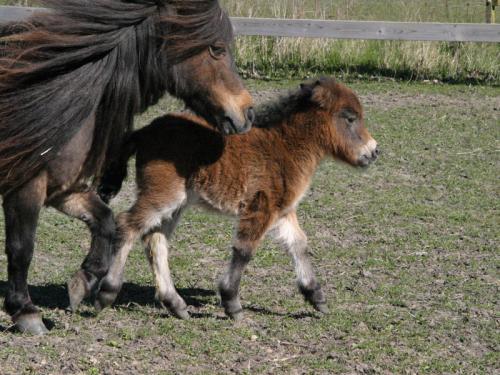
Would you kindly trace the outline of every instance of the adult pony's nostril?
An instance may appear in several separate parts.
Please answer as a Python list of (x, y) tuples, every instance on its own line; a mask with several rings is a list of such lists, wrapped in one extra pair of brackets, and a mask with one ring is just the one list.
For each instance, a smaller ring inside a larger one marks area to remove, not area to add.
[(255, 112), (253, 107), (249, 107), (246, 111), (246, 120), (253, 124), (255, 120)]
[(372, 153), (372, 158), (375, 159), (380, 155), (380, 150), (378, 146), (377, 146), (373, 152)]

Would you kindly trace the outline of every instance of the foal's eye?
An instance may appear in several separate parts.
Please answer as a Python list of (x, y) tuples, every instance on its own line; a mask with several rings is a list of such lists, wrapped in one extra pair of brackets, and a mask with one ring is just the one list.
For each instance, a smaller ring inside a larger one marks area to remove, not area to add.
[(225, 46), (221, 45), (212, 45), (210, 46), (209, 47), (209, 52), (211, 56), (215, 59), (219, 59), (225, 56), (227, 51), (226, 50)]
[(352, 125), (356, 122), (357, 118), (357, 115), (354, 113), (350, 111), (344, 111), (341, 113), (341, 117), (344, 118), (348, 125)]

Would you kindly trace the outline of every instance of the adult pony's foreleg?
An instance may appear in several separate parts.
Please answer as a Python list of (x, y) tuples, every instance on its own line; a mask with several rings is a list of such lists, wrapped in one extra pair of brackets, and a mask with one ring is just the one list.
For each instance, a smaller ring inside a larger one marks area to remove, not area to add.
[(46, 179), (42, 177), (37, 177), (18, 190), (4, 197), (3, 206), (5, 218), (6, 240), (6, 251), (8, 262), (8, 288), (5, 300), (5, 309), (11, 316), (17, 328), (22, 332), (39, 335), (47, 332), (39, 311), (32, 302), (28, 290), (27, 280), (29, 267), (33, 255), (36, 230), (40, 211), (46, 198)]
[(168, 241), (176, 226), (180, 217), (181, 211), (179, 210), (173, 214), (171, 219), (163, 220), (161, 230), (156, 230), (144, 236), (143, 241), (145, 247), (145, 251), (155, 278), (156, 290), (156, 298), (173, 314), (178, 318), (185, 319), (189, 319), (189, 313), (187, 309), (187, 305), (181, 296), (177, 292), (171, 277), (168, 258)]
[(239, 296), (239, 288), (242, 275), (246, 267), (252, 258), (261, 240), (265, 234), (272, 220), (272, 216), (269, 211), (267, 196), (262, 192), (258, 192), (248, 210), (250, 211), (240, 217), (237, 232), (233, 243), (232, 252), (232, 258), (227, 270), (219, 282), (219, 291), (221, 298), (221, 303), (224, 308), (226, 315), (235, 320), (241, 320), (243, 316), (241, 303)]
[(326, 304), (326, 300), (320, 285), (316, 279), (314, 272), (307, 253), (307, 237), (300, 227), (297, 218), (296, 213), (292, 212), (278, 221), (273, 230), (274, 237), (281, 243), (292, 257), (294, 262), (298, 286), (306, 301), (310, 303), (317, 310), (323, 313), (328, 313), (328, 309)]
[(68, 215), (76, 218), (87, 224), (91, 233), (91, 247), (80, 269), (70, 281), (68, 284), (68, 290), (70, 302), (70, 307), (74, 312), (83, 299), (89, 297), (92, 290), (96, 287), (98, 283), (107, 273), (110, 266), (113, 248), (113, 241), (115, 233), (115, 223), (112, 211), (95, 193), (90, 191), (70, 194), (51, 202), (50, 205)]

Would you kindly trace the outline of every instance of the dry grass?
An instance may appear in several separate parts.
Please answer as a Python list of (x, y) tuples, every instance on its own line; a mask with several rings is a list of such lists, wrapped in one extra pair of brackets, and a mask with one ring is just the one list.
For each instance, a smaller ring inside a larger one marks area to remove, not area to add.
[[(409, 79), (436, 79), (450, 81), (478, 81), (498, 84), (500, 80), (500, 49), (498, 45), (485, 43), (408, 42), (390, 41), (364, 41), (288, 38), (242, 37), (237, 39), (236, 50), (238, 64), (246, 76), (261, 78), (276, 78), (303, 77), (313, 74), (327, 73), (332, 74), (348, 74), (379, 75)], [(224, 2), (231, 15), (247, 17), (310, 18), (349, 20), (375, 20), (431, 22), (484, 22), (484, 1), (478, 0), (465, 2), (458, 0), (429, 1), (425, 0), (403, 1), (373, 0), (368, 2), (359, 0), (305, 1), (284, 0), (268, 1), (245, 1), (225, 0)]]
[[(382, 76), (409, 79), (436, 79), (445, 81), (480, 82), (496, 85), (500, 84), (500, 45), (491, 43), (400, 42), (396, 41), (364, 41), (287, 38), (239, 37), (236, 43), (236, 56), (238, 66), (245, 77), (270, 79), (299, 78), (321, 74), (332, 74), (346, 76)], [(232, 16), (255, 17), (304, 18), (338, 19), (343, 20), (375, 20), (431, 22), (484, 22), (484, 0), (415, 0), (411, 1), (399, 0), (304, 0), (221, 0)], [(31, 6), (37, 1), (23, 0), (0, 0), (0, 4)]]

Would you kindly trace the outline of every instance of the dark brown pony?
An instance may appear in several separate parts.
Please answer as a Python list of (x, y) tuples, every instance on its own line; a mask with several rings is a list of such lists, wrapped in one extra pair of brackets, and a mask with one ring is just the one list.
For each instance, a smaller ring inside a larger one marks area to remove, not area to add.
[(0, 43), (0, 192), (2, 196), (6, 227), (6, 251), (8, 259), (8, 289), (4, 306), (20, 330), (38, 334), (46, 331), (38, 310), (33, 304), (28, 293), (27, 276), (32, 255), (39, 212), (43, 205), (51, 206), (86, 223), (92, 234), (91, 249), (80, 270), (69, 284), (71, 306), (75, 308), (107, 272), (110, 262), (115, 225), (112, 212), (89, 187), (99, 182), (104, 170), (113, 165), (113, 156), (117, 154), (125, 134), (132, 129), (133, 116), (155, 103), (166, 91), (184, 100), (186, 104), (225, 134), (244, 132), (250, 128), (253, 117), (251, 98), (235, 71), (229, 48), (233, 35), (229, 19), (216, 0), (49, 0), (42, 2), (52, 10), (15, 25), (2, 25)]
[(157, 119), (149, 126), (134, 133), (126, 144), (119, 164), (122, 171), (122, 180), (114, 181), (115, 193), (120, 188), (128, 158), (136, 152), (138, 197), (131, 209), (118, 216), (116, 255), (107, 276), (103, 280), (96, 301), (98, 309), (110, 305), (115, 299), (122, 285), (122, 275), (128, 253), (137, 237), (141, 236), (154, 273), (157, 290), (156, 297), (175, 315), (182, 318), (189, 317), (186, 303), (178, 294), (171, 279), (168, 264), (168, 240), (174, 229), (183, 210), (191, 204), (200, 203), (214, 210), (237, 217), (237, 227), (233, 244), (233, 257), (227, 271), (219, 283), (219, 289), (226, 315), (239, 320), (242, 310), (238, 294), (241, 276), (262, 238), (269, 230), (294, 259), (299, 288), (306, 300), (322, 313), (327, 311), (326, 301), (307, 255), (307, 238), (299, 226), (296, 213), (297, 206), (307, 189), (317, 166), (326, 156), (335, 157), (355, 166), (367, 166), (376, 159), (379, 153), (376, 142), (365, 129), (362, 108), (356, 95), (349, 89), (331, 79), (323, 79), (315, 82), (303, 84), (300, 89), (277, 104), (270, 105), (258, 115), (255, 125), (247, 134), (226, 138), (211, 129), (202, 119), (184, 114), (170, 115)]

